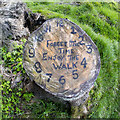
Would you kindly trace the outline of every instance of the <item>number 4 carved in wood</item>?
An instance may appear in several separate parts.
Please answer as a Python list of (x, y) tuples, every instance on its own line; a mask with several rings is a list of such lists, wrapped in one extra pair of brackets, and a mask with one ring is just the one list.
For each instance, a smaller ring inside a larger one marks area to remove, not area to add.
[(86, 62), (86, 58), (84, 57), (81, 63), (82, 66), (83, 64), (85, 69), (87, 64)]

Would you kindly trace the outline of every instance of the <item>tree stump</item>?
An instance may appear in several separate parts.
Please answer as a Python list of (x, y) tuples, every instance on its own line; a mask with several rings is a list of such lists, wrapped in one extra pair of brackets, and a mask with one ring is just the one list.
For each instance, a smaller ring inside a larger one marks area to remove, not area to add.
[(45, 21), (37, 30), (36, 30), (31, 34), (26, 43), (24, 47), (23, 61), (23, 65), (26, 71), (26, 72), (31, 79), (33, 81), (47, 92), (60, 98), (66, 101), (68, 101), (73, 105), (79, 106), (79, 105), (84, 103), (87, 97), (90, 90), (93, 86), (96, 79), (99, 73), (100, 67), (100, 56), (98, 50), (96, 46), (89, 36), (78, 26), (67, 19), (56, 18)]

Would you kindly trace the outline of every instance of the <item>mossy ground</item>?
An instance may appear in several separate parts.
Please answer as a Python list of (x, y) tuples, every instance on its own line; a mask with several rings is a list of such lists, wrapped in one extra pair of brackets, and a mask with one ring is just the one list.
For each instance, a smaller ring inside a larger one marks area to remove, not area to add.
[[(91, 38), (94, 42), (98, 48), (100, 54), (101, 60), (101, 67), (99, 75), (95, 83), (95, 87), (90, 92), (90, 97), (87, 103), (87, 107), (89, 111), (89, 114), (85, 117), (88, 118), (120, 118), (120, 99), (119, 97), (120, 93), (119, 89), (118, 70), (118, 14), (120, 10), (117, 3), (112, 3), (98, 2), (90, 3), (92, 2), (79, 3), (79, 6), (76, 5), (64, 4), (40, 2), (27, 2), (27, 6), (31, 10), (36, 13), (36, 12), (40, 13), (45, 16), (46, 19), (55, 18), (67, 18), (81, 27)], [(64, 108), (60, 107), (60, 104), (57, 104), (50, 101), (51, 102), (45, 102), (44, 100), (40, 100), (40, 101), (33, 104), (29, 103), (24, 109), (26, 114), (23, 114), (24, 118), (27, 115), (26, 110), (30, 109), (29, 110), (28, 113), (29, 113), (37, 118), (47, 118), (54, 117), (59, 118), (63, 117), (64, 118), (68, 118), (69, 114), (67, 112)]]

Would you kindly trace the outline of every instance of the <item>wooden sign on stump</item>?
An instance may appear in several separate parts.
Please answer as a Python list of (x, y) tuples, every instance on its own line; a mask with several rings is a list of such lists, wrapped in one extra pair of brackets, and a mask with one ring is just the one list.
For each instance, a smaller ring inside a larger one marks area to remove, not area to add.
[[(23, 65), (29, 77), (38, 85), (46, 91), (64, 100), (72, 102), (77, 101), (87, 93), (92, 88), (97, 77), (99, 73), (100, 67), (100, 58), (98, 50), (96, 46), (91, 39), (80, 27), (73, 23), (67, 19), (56, 18), (48, 20), (42, 24), (42, 26), (32, 33), (28, 39), (25, 45), (24, 50), (23, 61)], [(77, 104), (79, 105), (79, 101)]]

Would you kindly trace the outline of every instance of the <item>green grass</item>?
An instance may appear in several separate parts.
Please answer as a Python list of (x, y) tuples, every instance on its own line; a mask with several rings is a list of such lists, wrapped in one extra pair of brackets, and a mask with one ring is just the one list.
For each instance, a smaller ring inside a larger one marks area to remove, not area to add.
[(117, 5), (115, 3), (111, 3), (116, 7), (115, 11), (113, 7), (112, 8), (110, 3), (109, 5), (104, 3), (105, 4), (100, 3), (102, 4), (99, 3), (99, 7), (98, 5), (97, 7), (95, 3), (81, 3), (80, 6), (68, 5), (64, 4), (62, 5), (51, 3), (47, 3), (47, 5), (43, 3), (35, 3), (29, 2), (31, 3), (27, 3), (29, 8), (30, 5), (30, 9), (34, 12), (39, 12), (41, 13), (48, 18), (52, 18), (56, 17), (67, 18), (69, 19), (72, 18), (76, 20), (81, 24), (86, 24), (93, 28), (94, 32), (96, 33), (100, 33), (102, 35), (107, 36), (111, 39), (117, 39), (118, 35), (117, 27), (118, 19), (118, 12)]
[(26, 113), (30, 113), (28, 115), (26, 114), (23, 115), (22, 118), (27, 118), (25, 117), (30, 118), (45, 118), (43, 119), (52, 118), (69, 118), (69, 115), (67, 111), (68, 111), (66, 107), (65, 109), (65, 106), (61, 106), (61, 104), (59, 103), (55, 103), (49, 100), (46, 101), (41, 99), (42, 100), (35, 100), (34, 103), (30, 104), (26, 104), (26, 106), (24, 106), (24, 110)]

